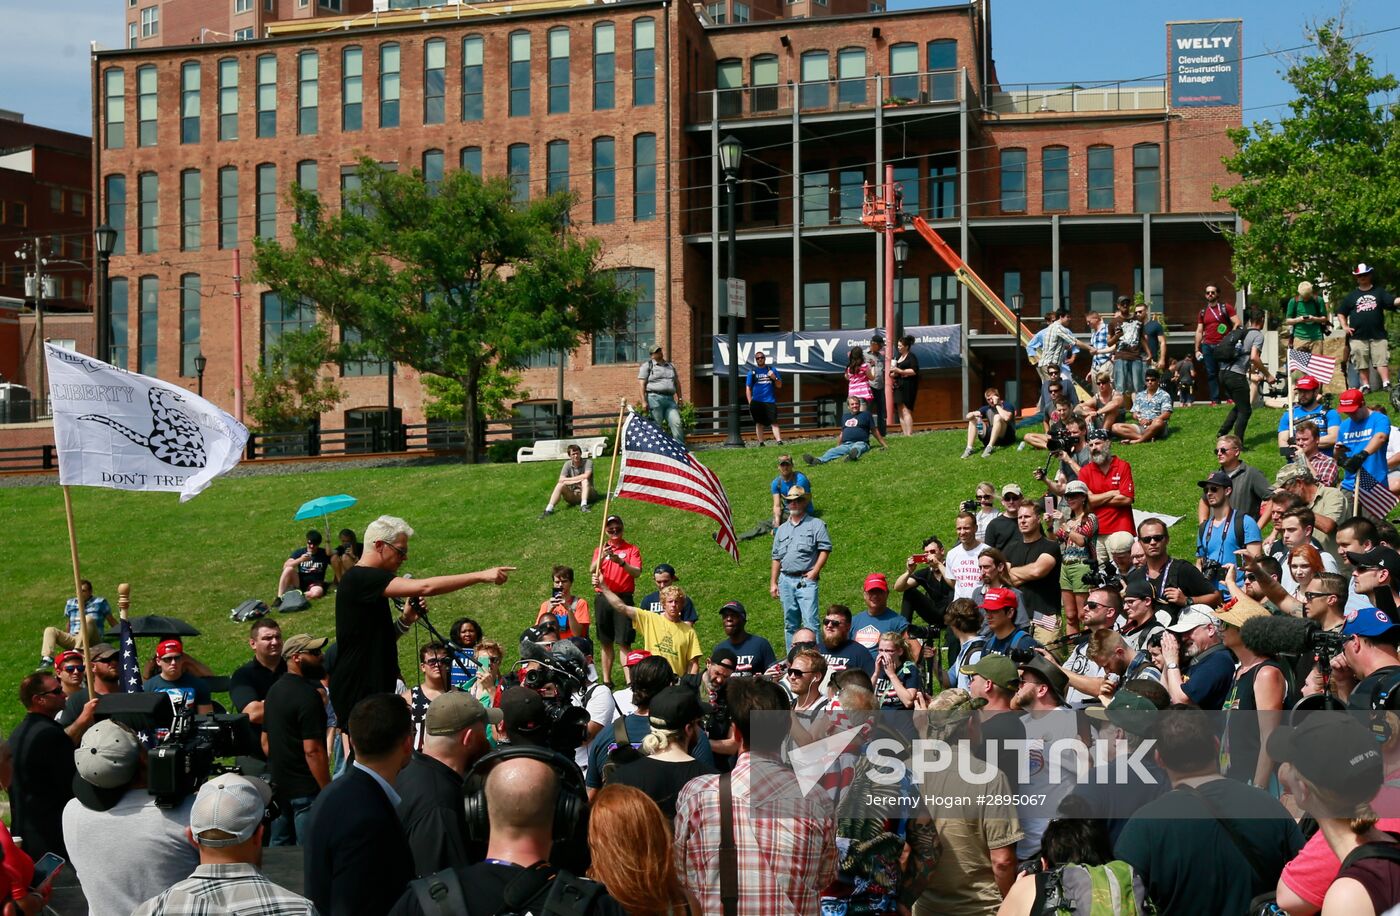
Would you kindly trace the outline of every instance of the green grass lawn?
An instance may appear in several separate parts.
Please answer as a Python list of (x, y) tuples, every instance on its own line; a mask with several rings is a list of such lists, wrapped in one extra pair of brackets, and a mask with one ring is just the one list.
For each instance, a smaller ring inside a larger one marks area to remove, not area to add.
[[(585, 594), (588, 564), (604, 515), (567, 509), (546, 520), (537, 519), (559, 470), (554, 464), (328, 469), (292, 475), (222, 479), (184, 506), (173, 495), (73, 488), (82, 573), (116, 607), (117, 582), (132, 583), (132, 614), (161, 613), (184, 617), (204, 631), (187, 648), (224, 674), (249, 658), (245, 626), (228, 620), (229, 609), (250, 596), (271, 602), (282, 561), (303, 539), (307, 523), (291, 521), (296, 508), (308, 498), (344, 492), (358, 497), (359, 505), (331, 518), (331, 526), (358, 530), (379, 514), (401, 515), (417, 530), (405, 570), (423, 576), (510, 564), (519, 568), (505, 587), (477, 587), (432, 600), (431, 614), (442, 630), (455, 616), (472, 615), (509, 648), (549, 594), (552, 564), (572, 565)], [(951, 545), (954, 514), (980, 480), (1021, 483), (1030, 497), (1044, 492), (1031, 476), (1045, 454), (1002, 449), (988, 459), (959, 460), (965, 433), (941, 432), (891, 439), (891, 446), (856, 463), (841, 462), (810, 469), (815, 501), (832, 532), (834, 550), (821, 583), (821, 601), (861, 606), (860, 582), (871, 570), (896, 574), (924, 536), (935, 532)], [(54, 486), (0, 490), (9, 559), (0, 569), (0, 605), (10, 636), (0, 648), (0, 665), (11, 699), (0, 712), (0, 726), (7, 732), (22, 715), (13, 687), (38, 661), (42, 628), (62, 622), (61, 608), (73, 589), (61, 491)], [(671, 562), (700, 613), (699, 633), (705, 647), (723, 636), (716, 609), (736, 598), (748, 606), (750, 630), (782, 643), (781, 609), (768, 593), (769, 539), (743, 542), (738, 566), (710, 539), (716, 525), (702, 516), (623, 499), (613, 509), (626, 518), (628, 539), (641, 546), (645, 567)], [(1215, 467), (1212, 440), (1225, 408), (1195, 407), (1177, 412), (1167, 442), (1116, 448), (1134, 466), (1138, 508), (1188, 517), (1173, 530), (1172, 553), (1192, 554), (1198, 479)], [(725, 483), (740, 531), (770, 513), (769, 482), (775, 474), (778, 450), (702, 451), (701, 458)], [(1281, 461), (1274, 443), (1278, 410), (1258, 410), (1252, 421), (1245, 457), (1271, 477)], [(334, 635), (334, 597), (281, 621), (284, 631)], [(405, 673), (414, 678), (415, 631), (400, 643)], [(830, 442), (793, 442), (793, 452), (821, 452)], [(600, 484), (605, 484), (609, 461), (595, 463)], [(144, 639), (143, 654), (155, 648)]]

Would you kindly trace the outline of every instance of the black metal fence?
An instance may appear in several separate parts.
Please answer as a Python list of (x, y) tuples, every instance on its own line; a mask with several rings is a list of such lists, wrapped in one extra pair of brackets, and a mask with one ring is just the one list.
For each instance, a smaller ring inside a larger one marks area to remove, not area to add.
[[(300, 430), (250, 433), (244, 460), (301, 458), (385, 454), (427, 454), (460, 451), (465, 446), (464, 420), (401, 424), (397, 428), (378, 425), (338, 429), (321, 428), (317, 423)], [(616, 412), (536, 417), (513, 417), (480, 423), (482, 453), (494, 461), (514, 461), (516, 450), (537, 440), (611, 436), (617, 427)], [(837, 426), (842, 402), (837, 397), (778, 404), (778, 423), (786, 429), (812, 432)], [(0, 449), (0, 472), (57, 470), (56, 446), (46, 445)], [(688, 435), (701, 439), (725, 436), (728, 426), (728, 407), (694, 407), (686, 409), (690, 423)], [(745, 408), (740, 423), (746, 432), (752, 428)]]

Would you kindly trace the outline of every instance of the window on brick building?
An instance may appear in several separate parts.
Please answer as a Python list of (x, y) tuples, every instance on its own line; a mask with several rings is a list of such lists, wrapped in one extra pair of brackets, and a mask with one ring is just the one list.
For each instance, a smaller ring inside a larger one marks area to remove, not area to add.
[(825, 281), (803, 282), (802, 289), (802, 330), (830, 330), (831, 304), (830, 283)]
[(141, 276), (139, 280), (138, 321), (138, 363), (136, 371), (143, 375), (154, 376), (158, 375), (158, 346), (159, 338), (158, 303), (159, 279), (154, 276)]
[(363, 127), (363, 53), (360, 47), (350, 47), (342, 50), (342, 84), (341, 91), (342, 105), (342, 131), (357, 131)]
[[(387, 376), (389, 371), (389, 362), (376, 356), (363, 356), (358, 358), (348, 359), (341, 364), (341, 373), (343, 377), (354, 377)], [(362, 332), (352, 328), (342, 327), (340, 333), (342, 343), (355, 348), (363, 342)]]
[(197, 377), (195, 359), (201, 351), (201, 277), (197, 274), (186, 274), (181, 277), (180, 286), (180, 350), (181, 354), (180, 375), (184, 377)]
[(749, 5), (736, 0), (733, 4), (734, 23), (746, 23), (751, 21), (751, 9)]
[(614, 108), (615, 102), (615, 27), (613, 23), (598, 23), (593, 30), (593, 110), (609, 110)]
[(446, 41), (442, 39), (431, 39), (424, 43), (424, 78), (423, 89), (424, 97), (423, 124), (441, 124), (445, 122), (445, 87)]
[(277, 230), (277, 167), (273, 164), (265, 163), (257, 166), (256, 173), (256, 224), (258, 237), (267, 240), (275, 239)]
[(1047, 211), (1063, 211), (1069, 209), (1069, 149), (1063, 146), (1050, 146), (1042, 149), (1042, 210)]
[(139, 47), (139, 25), (135, 22), (128, 23), (128, 48), (133, 49)]
[(1113, 311), (1117, 294), (1117, 288), (1111, 283), (1090, 283), (1085, 288), (1085, 294), (1087, 310), (1100, 313), (1109, 313)]
[(902, 206), (905, 213), (910, 214), (922, 213), (920, 170), (918, 160), (907, 160), (900, 164), (896, 164), (894, 171), (894, 181), (899, 191), (902, 195)]
[(615, 331), (595, 334), (593, 338), (593, 363), (597, 365), (618, 364), (637, 364), (655, 339), (655, 274), (653, 270), (641, 268), (620, 268), (611, 272), (619, 288), (635, 293), (636, 298), (619, 327)]
[(826, 170), (807, 172), (802, 175), (801, 221), (804, 226), (825, 226), (830, 224), (830, 177)]
[(753, 58), (750, 65), (750, 78), (751, 88), (750, 107), (753, 112), (775, 111), (778, 106), (778, 93), (779, 65), (777, 55), (760, 55)]
[(224, 167), (219, 170), (219, 248), (227, 250), (238, 247), (238, 191), (239, 179), (237, 167)]
[(530, 197), (530, 149), (528, 144), (512, 144), (507, 151), (507, 175), (512, 191), (513, 202), (520, 204), (527, 202)]
[(181, 116), (180, 127), (182, 144), (194, 144), (200, 142), (201, 126), (201, 95), (202, 69), (199, 62), (190, 61), (183, 64), (181, 70)]
[(607, 137), (592, 140), (592, 186), (593, 190), (592, 213), (593, 224), (612, 224), (615, 220), (615, 170), (616, 160), (614, 139)]
[(516, 31), (509, 35), (509, 117), (524, 117), (530, 114), (530, 79), (531, 35), (525, 31)]
[(728, 12), (727, 9), (727, 0), (720, 0), (720, 2), (714, 2), (706, 4), (705, 9), (708, 16), (714, 24), (721, 25), (726, 24)]
[(843, 169), (838, 173), (838, 191), (839, 221), (846, 224), (857, 224), (861, 217), (864, 195), (864, 184), (866, 180), (866, 173), (863, 166)]
[(251, 41), (256, 36), (253, 28), (249, 27), (235, 30), (233, 37), (235, 41)]
[(866, 51), (862, 48), (844, 48), (837, 53), (837, 100), (839, 105), (848, 106), (860, 106), (866, 104), (868, 94), (866, 80), (867, 69)]
[(548, 143), (546, 149), (547, 168), (546, 193), (551, 194), (570, 191), (570, 155), (568, 142), (563, 140), (555, 140)]
[(482, 152), (480, 147), (469, 146), (461, 148), (460, 157), (460, 168), (471, 173), (478, 178), (482, 178)]
[(547, 35), (548, 61), (547, 75), (548, 79), (548, 110), (549, 114), (568, 113), (570, 109), (570, 37), (569, 29), (565, 27), (550, 29)]
[(422, 171), (424, 181), (430, 195), (436, 194), (444, 178), (444, 152), (439, 149), (431, 149), (424, 152), (422, 158)]
[(269, 138), (277, 136), (277, 58), (271, 54), (259, 56), (256, 61), (256, 85), (255, 94), (256, 116), (256, 136), (260, 138)]
[(379, 53), (379, 127), (384, 128), (399, 127), (400, 120), (400, 46), (396, 43), (387, 43), (380, 46)]
[[(1040, 302), (1042, 315), (1049, 314), (1055, 307), (1054, 301), (1053, 270), (1042, 270), (1039, 275), (1040, 279)], [(1060, 288), (1059, 305), (1063, 308), (1068, 308), (1070, 300), (1070, 272), (1062, 269), (1060, 279)]]
[(930, 101), (953, 101), (959, 97), (958, 83), (960, 76), (956, 71), (958, 67), (958, 54), (957, 41), (953, 39), (938, 39), (929, 42), (927, 46), (927, 69), (930, 73), (929, 79)]
[(895, 98), (914, 100), (920, 100), (921, 96), (919, 85), (919, 51), (917, 43), (907, 42), (892, 45), (889, 50), (889, 71), (890, 77), (886, 95)]
[(150, 6), (140, 10), (141, 38), (151, 38), (159, 35), (159, 6)]
[(253, 0), (235, 0), (234, 7), (234, 13), (236, 14), (250, 12), (253, 6)]
[(308, 331), (316, 326), (315, 307), (308, 303), (287, 303), (275, 292), (264, 292), (261, 296), (262, 333), (261, 337), (262, 357), (264, 368), (270, 368), (270, 355), (285, 334)]
[(867, 327), (867, 314), (866, 281), (862, 279), (849, 279), (840, 281), (840, 317), (842, 329), (861, 329)]
[(1146, 301), (1150, 302), (1152, 311), (1161, 312), (1165, 308), (1164, 285), (1164, 272), (1162, 267), (1152, 267), (1150, 273), (1151, 291), (1144, 289), (1142, 282), (1142, 267), (1135, 267), (1133, 274), (1133, 291), (1144, 293)]
[(1090, 210), (1112, 210), (1115, 206), (1114, 183), (1114, 150), (1112, 146), (1103, 145), (1089, 147), (1087, 153), (1087, 205)]
[(1025, 212), (1027, 204), (1026, 177), (1026, 149), (1003, 149), (1000, 154), (1000, 209), (1005, 212)]
[(959, 323), (959, 282), (954, 274), (936, 274), (929, 277), (929, 312), (928, 321), (930, 325), (950, 325)]
[(138, 146), (145, 147), (155, 146), (157, 142), (157, 75), (155, 66), (143, 66), (137, 68), (136, 75), (138, 97), (137, 102), (138, 130)]
[[(319, 198), (319, 172), (317, 160), (303, 160), (297, 163), (296, 182), (303, 190), (308, 191)], [(298, 223), (305, 225), (308, 221), (308, 215), (298, 212), (297, 219)]]
[(298, 134), (305, 136), (317, 135), (319, 128), (319, 54), (314, 51), (303, 51), (298, 54)]
[(743, 62), (738, 58), (719, 60), (716, 64), (716, 96), (718, 107), (718, 115), (722, 118), (739, 116), (742, 112), (743, 74)]
[(104, 198), (106, 210), (105, 219), (108, 224), (117, 230), (117, 236), (112, 253), (116, 255), (126, 254), (125, 238), (126, 234), (126, 179), (124, 175), (108, 175), (104, 182)]
[(461, 121), (480, 121), (484, 115), (483, 91), (484, 39), (479, 36), (470, 36), (462, 40), (462, 90)]
[(120, 149), (124, 148), (125, 126), (125, 74), (123, 70), (111, 67), (103, 73), (105, 108), (105, 145), (107, 149)]
[(900, 316), (899, 323), (906, 328), (920, 324), (919, 278), (904, 276), (896, 279), (894, 287), (895, 304), (897, 311)]
[(655, 21), (648, 16), (633, 21), (633, 49), (632, 53), (633, 73), (633, 105), (638, 106), (646, 106), (655, 104)]
[(799, 104), (802, 109), (821, 109), (829, 106), (829, 57), (826, 51), (818, 50), (803, 52), (800, 65), (801, 84), (799, 90)]
[(138, 175), (138, 222), (139, 228), (138, 251), (144, 253), (157, 252), (158, 248), (157, 229), (159, 222), (159, 185), (157, 173), (145, 172)]
[(218, 61), (219, 84), (219, 141), (238, 140), (239, 74), (239, 61), (233, 58), (225, 58)]
[(202, 177), (199, 170), (192, 169), (181, 172), (181, 251), (195, 251), (200, 249), (202, 242)]
[(342, 166), (340, 178), (340, 205), (342, 212), (349, 212), (364, 216), (370, 212), (368, 203), (358, 199), (362, 186), (362, 179), (356, 166)]
[(126, 277), (111, 277), (109, 281), (110, 292), (108, 337), (109, 341), (109, 353), (101, 357), (112, 365), (122, 368), (128, 368), (129, 283)]
[(1154, 213), (1160, 211), (1160, 145), (1148, 143), (1135, 145), (1133, 150), (1134, 213)]
[(656, 135), (651, 133), (637, 134), (633, 142), (633, 207), (634, 221), (651, 221), (656, 219), (657, 205), (656, 180), (657, 176), (656, 161)]

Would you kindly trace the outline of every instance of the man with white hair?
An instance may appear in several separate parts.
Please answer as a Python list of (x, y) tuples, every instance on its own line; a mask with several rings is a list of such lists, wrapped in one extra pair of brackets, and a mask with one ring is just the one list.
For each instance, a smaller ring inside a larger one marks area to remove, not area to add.
[(133, 916), (172, 916), (200, 912), (275, 914), (279, 916), (311, 916), (317, 912), (311, 901), (272, 882), (260, 873), (267, 806), (272, 802), (272, 787), (265, 781), (227, 773), (209, 781), (200, 788), (191, 811), (186, 835), (199, 852), (199, 865), (190, 876), (139, 906)]
[[(426, 611), (425, 598), (450, 593), (477, 584), (504, 584), (515, 567), (499, 566), (481, 571), (411, 579), (397, 573), (408, 557), (408, 544), (415, 531), (402, 519), (384, 514), (368, 525), (364, 536), (365, 550), (357, 563), (341, 578), (336, 597), (336, 636), (337, 658), (330, 676), (330, 696), (338, 720), (346, 723), (357, 701), (377, 693), (392, 692), (399, 674), (395, 644)], [(409, 599), (400, 616), (392, 621), (389, 614), (389, 599)]]

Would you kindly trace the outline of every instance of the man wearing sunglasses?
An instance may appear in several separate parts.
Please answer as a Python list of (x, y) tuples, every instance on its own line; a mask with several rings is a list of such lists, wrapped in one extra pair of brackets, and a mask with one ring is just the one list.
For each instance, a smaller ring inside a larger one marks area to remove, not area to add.
[[(358, 561), (342, 578), (336, 591), (336, 662), (328, 683), (334, 709), (339, 722), (347, 724), (354, 705), (371, 694), (392, 692), (398, 678), (397, 642), (426, 611), (426, 598), (449, 593), (478, 584), (504, 585), (514, 566), (499, 566), (475, 572), (413, 578), (398, 574), (409, 555), (409, 540), (415, 532), (402, 518), (385, 515), (370, 523), (364, 534), (366, 549)], [(390, 617), (389, 599), (409, 599), (398, 618)]]
[(327, 724), (324, 702), (319, 687), (325, 672), (322, 654), (329, 640), (304, 633), (286, 638), (282, 653), (288, 669), (272, 686), (264, 703), (263, 745), (272, 782), (275, 786), (281, 815), (271, 825), (270, 846), (300, 846), (305, 838), (311, 806), (320, 791), (331, 782), (325, 737)]
[[(1346, 613), (1341, 633), (1344, 640), (1340, 662), (1333, 661), (1331, 684), (1336, 696), (1354, 710), (1371, 710), (1379, 689), (1400, 674), (1400, 626), (1391, 615), (1375, 607), (1365, 607)], [(1303, 690), (1304, 696), (1320, 693), (1320, 680), (1313, 678)]]
[(833, 603), (827, 610), (822, 621), (821, 641), (818, 648), (827, 661), (829, 670), (833, 675), (849, 668), (860, 668), (873, 678), (875, 670), (874, 656), (864, 647), (850, 638), (852, 616), (849, 607)]
[(1368, 599), (1368, 603), (1400, 619), (1400, 614), (1396, 613), (1397, 603), (1397, 587), (1400, 583), (1400, 553), (1382, 543), (1368, 551), (1347, 553), (1347, 558), (1353, 570), (1352, 591)]
[(1158, 518), (1144, 519), (1138, 529), (1138, 537), (1144, 551), (1145, 563), (1128, 574), (1127, 584), (1142, 583), (1149, 589), (1153, 604), (1167, 609), (1173, 619), (1183, 610), (1192, 604), (1218, 605), (1222, 600), (1220, 594), (1202, 574), (1198, 568), (1185, 561), (1171, 558), (1168, 553), (1169, 535), (1166, 525)]
[(54, 719), (65, 703), (60, 681), (50, 673), (40, 671), (26, 676), (19, 684), (19, 699), (27, 714), (9, 735), (8, 743), (13, 755), (9, 794), (11, 805), (11, 833), (23, 838), (25, 851), (36, 860), (49, 851), (69, 858), (61, 822), (64, 807), (73, 796), (72, 786), (75, 769), (74, 744)]
[(1021, 537), (1017, 523), (1017, 512), (1023, 500), (1023, 491), (1017, 483), (1007, 483), (1001, 488), (1000, 495), (1003, 512), (987, 524), (985, 541), (988, 546), (1004, 553), (1007, 546)]
[[(1242, 550), (1255, 557), (1262, 556), (1262, 537), (1255, 519), (1233, 507), (1231, 503), (1231, 479), (1224, 471), (1215, 471), (1207, 478), (1198, 482), (1210, 513), (1198, 530), (1196, 555), (1198, 568), (1204, 573), (1210, 563), (1218, 564), (1219, 569), (1236, 562), (1236, 554)], [(1239, 572), (1237, 584), (1243, 584), (1243, 573)], [(1224, 597), (1224, 585), (1220, 582), (1217, 587)]]
[(143, 684), (144, 692), (162, 692), (170, 695), (176, 707), (192, 707), (197, 714), (208, 714), (213, 712), (211, 693), (205, 681), (189, 672), (181, 641), (177, 639), (167, 639), (158, 644), (156, 656), (158, 673)]
[[(106, 643), (97, 643), (89, 648), (89, 656), (94, 675), (93, 686), (97, 698), (113, 693), (121, 693), (120, 676), (120, 655), (114, 647)], [(94, 724), (95, 700), (91, 701), (85, 683), (78, 691), (67, 697), (64, 707), (57, 720), (64, 725), (66, 731), (75, 744), (79, 742), (83, 734)], [(73, 667), (71, 662), (64, 667)]]
[(1231, 305), (1221, 300), (1217, 286), (1213, 284), (1204, 288), (1205, 304), (1198, 314), (1194, 345), (1196, 358), (1204, 364), (1212, 406), (1218, 406), (1220, 399), (1217, 359), (1215, 355), (1215, 346), (1231, 329), (1240, 325), (1240, 319)]
[[(1222, 435), (1217, 438), (1215, 452), (1220, 471), (1227, 475), (1231, 484), (1230, 503), (1232, 508), (1258, 520), (1262, 526), (1269, 522), (1268, 510), (1261, 514), (1261, 507), (1271, 496), (1273, 491), (1263, 473), (1241, 460), (1243, 444), (1241, 439), (1233, 435)], [(1203, 522), (1210, 513), (1204, 496), (1198, 504), (1198, 522)]]

